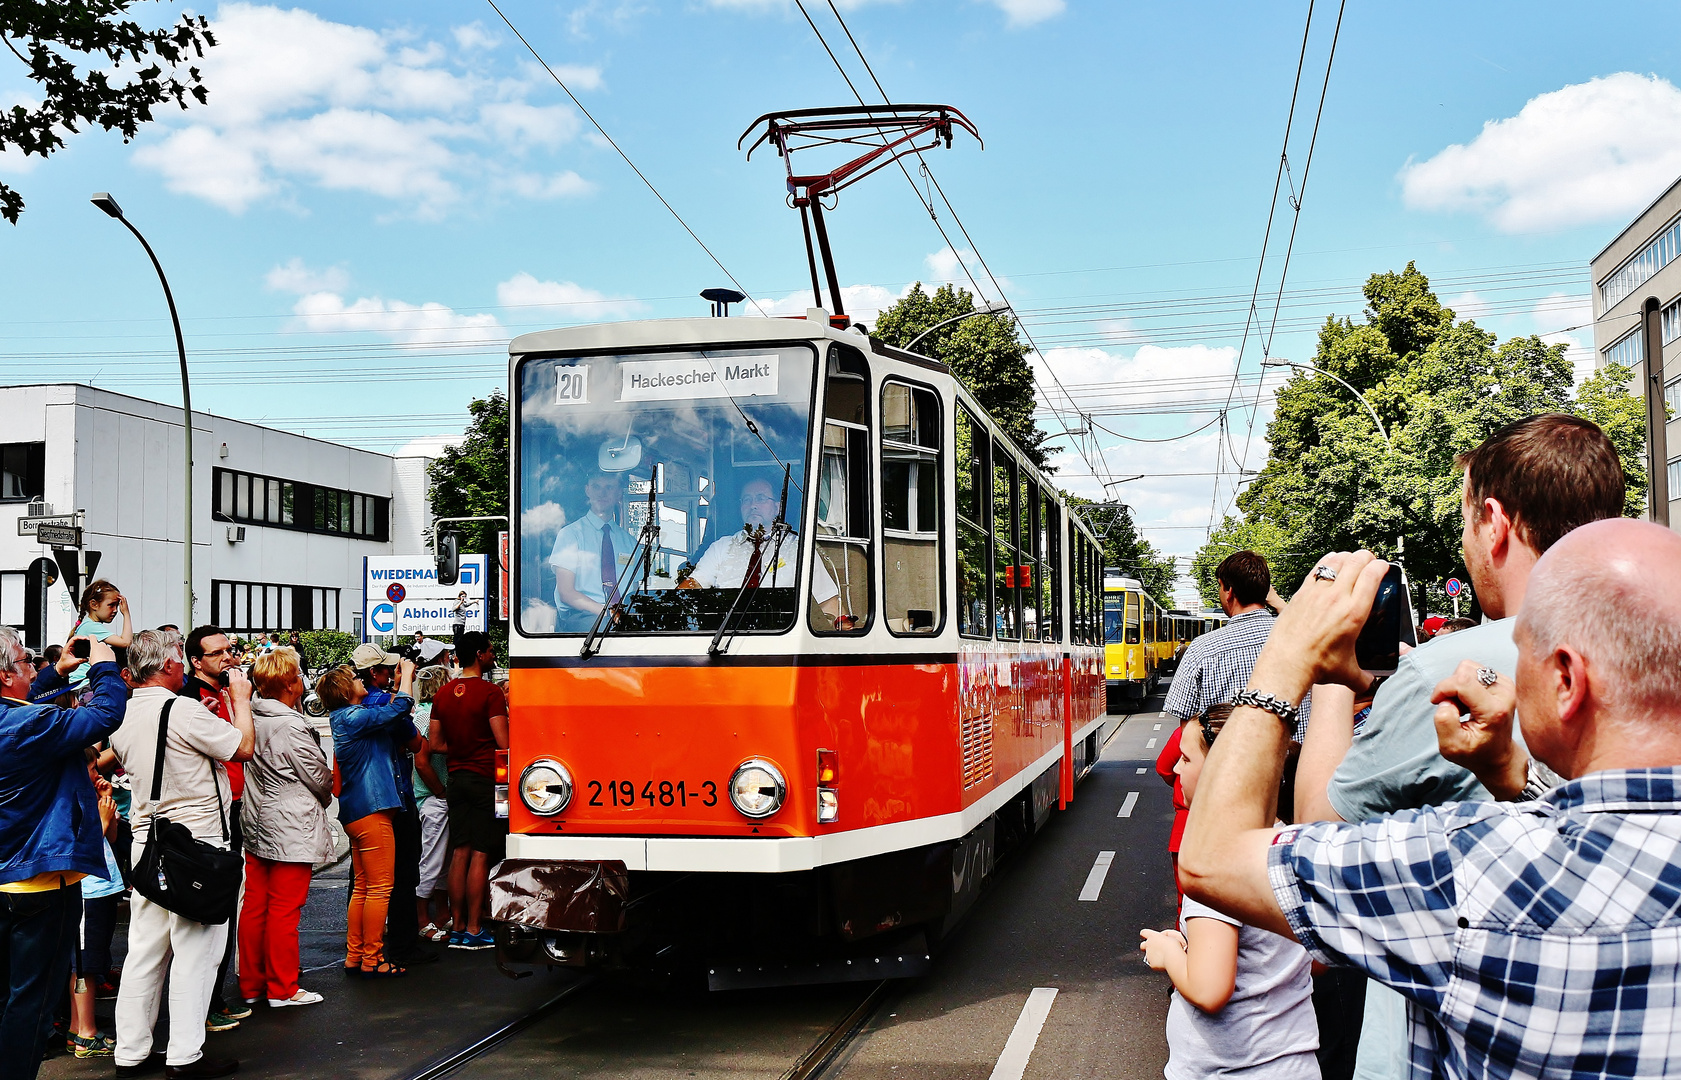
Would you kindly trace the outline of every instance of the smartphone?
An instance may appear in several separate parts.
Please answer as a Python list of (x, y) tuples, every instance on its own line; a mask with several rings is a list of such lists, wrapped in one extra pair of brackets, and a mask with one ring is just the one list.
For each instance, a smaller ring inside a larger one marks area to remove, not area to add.
[(1415, 646), (1417, 642), (1415, 621), (1404, 571), (1400, 566), (1391, 563), (1379, 588), (1367, 619), (1356, 641), (1356, 658), (1360, 667), (1371, 675), (1388, 675), (1393, 673), (1398, 665), (1401, 645)]
[(91, 643), (89, 639), (83, 638), (78, 638), (71, 643), (70, 648), (72, 656), (81, 659), (89, 659), (91, 652)]
[(230, 687), (231, 681), (228, 672), (224, 670), (217, 675), (217, 682), (220, 687), (225, 689)]

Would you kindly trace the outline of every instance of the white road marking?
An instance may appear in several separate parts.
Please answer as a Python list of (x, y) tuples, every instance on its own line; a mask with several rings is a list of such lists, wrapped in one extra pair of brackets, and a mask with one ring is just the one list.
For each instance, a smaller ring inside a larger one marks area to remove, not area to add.
[(1133, 791), (1128, 793), (1121, 806), (1117, 816), (1119, 818), (1130, 818), (1139, 798), (1140, 792)]
[(1146, 772), (1146, 768), (1142, 767), (1136, 768), (1136, 773), (1141, 775)]
[(1032, 990), (997, 1062), (988, 1080), (1021, 1080), (1058, 991), (1054, 988), (1039, 987)]
[(1102, 887), (1116, 852), (1112, 851), (1100, 851), (1078, 897), (1079, 901), (1094, 902), (1099, 899)]
[(1145, 748), (1148, 749), (1154, 749), (1156, 746), (1158, 741), (1156, 738), (1152, 738), (1147, 741)]
[(1153, 730), (1157, 731), (1161, 730), (1162, 725), (1158, 723), (1158, 724), (1154, 725)]

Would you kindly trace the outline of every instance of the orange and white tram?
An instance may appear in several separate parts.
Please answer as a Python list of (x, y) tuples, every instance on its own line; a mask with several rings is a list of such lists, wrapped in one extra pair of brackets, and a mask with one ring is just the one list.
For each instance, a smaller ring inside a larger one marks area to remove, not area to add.
[(1089, 766), (1119, 717), (1105, 717), (1100, 545), (943, 364), (880, 344), (815, 308), (807, 319), (715, 318), (612, 323), (528, 334), (511, 343), (514, 456), (508, 844), (490, 887), (504, 963), (589, 964), (680, 957), (706, 963), (715, 987), (913, 973), (931, 941), (971, 904), (1003, 846), (1031, 835)]

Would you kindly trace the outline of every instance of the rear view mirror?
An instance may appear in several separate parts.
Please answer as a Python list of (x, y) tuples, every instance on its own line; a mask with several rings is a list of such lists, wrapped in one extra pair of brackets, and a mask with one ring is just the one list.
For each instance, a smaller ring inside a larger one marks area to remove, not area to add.
[(598, 451), (598, 467), (602, 472), (611, 473), (625, 472), (634, 469), (640, 464), (642, 457), (642, 442), (638, 436), (628, 435), (621, 440), (611, 440), (603, 444)]
[(442, 533), (437, 538), (435, 554), (436, 564), (436, 576), (438, 584), (442, 586), (451, 586), (456, 585), (459, 577), (459, 539), (456, 533)]

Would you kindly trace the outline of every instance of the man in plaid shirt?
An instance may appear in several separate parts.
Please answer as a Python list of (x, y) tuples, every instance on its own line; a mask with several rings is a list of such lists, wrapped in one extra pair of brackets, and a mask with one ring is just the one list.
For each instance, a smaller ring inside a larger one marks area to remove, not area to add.
[(1510, 750), (1513, 713), (1520, 713), (1528, 751), (1567, 781), (1535, 802), (1454, 804), (1408, 811), (1360, 824), (1325, 822), (1274, 829), (1271, 824), (1286, 731), (1278, 718), (1316, 682), (1365, 687), (1352, 647), (1386, 567), (1367, 552), (1327, 556), (1291, 602), (1258, 660), (1243, 705), (1234, 711), (1206, 764), (1180, 856), (1186, 893), (1248, 923), (1292, 936), (1323, 962), (1357, 967), (1407, 998), (1412, 1077), (1663, 1077), (1681, 1066), (1681, 834), (1681, 536), (1655, 525), (1620, 519), (1586, 524), (1552, 546), (1535, 567), (1514, 634), (1519, 651), (1516, 684), (1469, 661), (1437, 687), (1437, 726), (1458, 757), (1493, 775)]
[[(1246, 549), (1227, 556), (1216, 569), (1221, 605), (1230, 620), (1226, 626), (1198, 638), (1187, 648), (1176, 669), (1163, 708), (1180, 723), (1200, 716), (1212, 705), (1224, 703), (1245, 686), (1274, 623), (1274, 616), (1267, 608), (1268, 603), (1281, 611), (1284, 605), (1271, 586), (1270, 568), (1264, 556)], [(1297, 742), (1305, 735), (1311, 703), (1304, 700), (1298, 717)]]

